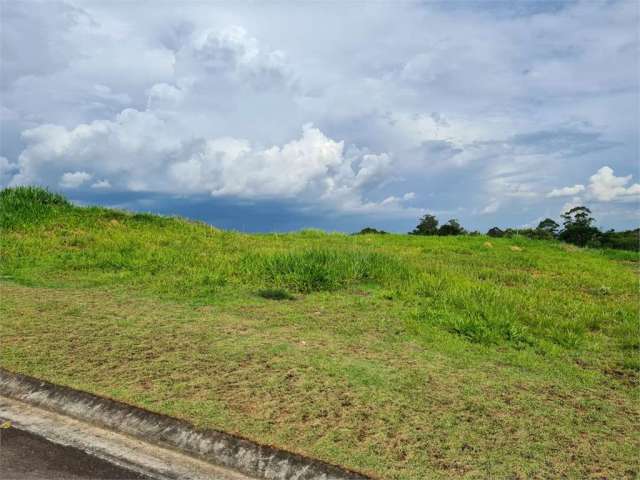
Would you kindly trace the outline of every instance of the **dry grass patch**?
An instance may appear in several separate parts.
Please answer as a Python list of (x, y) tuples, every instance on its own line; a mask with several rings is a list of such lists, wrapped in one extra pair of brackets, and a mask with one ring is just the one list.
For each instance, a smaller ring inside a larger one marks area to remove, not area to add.
[[(573, 383), (541, 373), (523, 374), (521, 365), (529, 363), (509, 356), (487, 358), (481, 350), (465, 347), (453, 337), (425, 338), (418, 342), (407, 336), (412, 326), (399, 324), (395, 333), (379, 327), (395, 321), (393, 309), (384, 314), (376, 303), (367, 307), (358, 296), (324, 294), (294, 302), (220, 306), (216, 308), (191, 307), (107, 290), (47, 289), (1, 283), (3, 328), (2, 366), (183, 418), (205, 427), (219, 428), (389, 478), (437, 478), (491, 476), (583, 476), (595, 471), (624, 472), (637, 441), (633, 436), (632, 419), (638, 420), (631, 397), (621, 393), (618, 382), (584, 376), (579, 365), (574, 368), (579, 381), (599, 386), (580, 393)], [(369, 323), (355, 328), (351, 313), (356, 304)], [(433, 348), (444, 341), (446, 349)]]

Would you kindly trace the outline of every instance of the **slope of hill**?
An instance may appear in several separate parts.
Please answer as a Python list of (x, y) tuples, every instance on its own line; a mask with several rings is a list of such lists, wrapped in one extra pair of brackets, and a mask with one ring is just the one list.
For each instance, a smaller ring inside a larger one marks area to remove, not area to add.
[(107, 396), (191, 421), (199, 426), (225, 430), (382, 477), (392, 479), (507, 477), (634, 478), (638, 473), (637, 452), (639, 345), (637, 253), (579, 249), (556, 242), (479, 237), (422, 237), (399, 235), (350, 236), (313, 231), (284, 234), (241, 234), (178, 218), (72, 206), (64, 198), (33, 187), (0, 191), (0, 330), (2, 337), (0, 365), (8, 369)]

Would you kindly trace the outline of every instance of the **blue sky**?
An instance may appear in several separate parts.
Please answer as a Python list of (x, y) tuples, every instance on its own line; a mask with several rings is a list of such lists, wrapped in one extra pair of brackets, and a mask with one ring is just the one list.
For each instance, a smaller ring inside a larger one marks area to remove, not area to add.
[(310, 227), (353, 232), (367, 225), (399, 232), (410, 230), (423, 213), (435, 213), (441, 221), (457, 217), (466, 228), (485, 230), (492, 226), (534, 226), (544, 217), (557, 218), (568, 207), (582, 203), (591, 207), (602, 228), (630, 228), (638, 225), (640, 192), (638, 165), (639, 139), (638, 1), (362, 2), (32, 2), (2, 1), (0, 187), (35, 183), (63, 193), (76, 202), (188, 216), (223, 227), (249, 231), (288, 230)]

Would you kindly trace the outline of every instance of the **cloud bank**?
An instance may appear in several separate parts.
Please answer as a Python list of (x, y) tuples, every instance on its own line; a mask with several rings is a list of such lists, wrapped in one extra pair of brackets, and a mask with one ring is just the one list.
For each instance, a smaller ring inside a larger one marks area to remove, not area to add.
[[(331, 139), (311, 124), (303, 125), (300, 137), (279, 146), (257, 147), (247, 140), (230, 137), (208, 138), (190, 138), (177, 135), (170, 117), (164, 119), (150, 111), (126, 109), (113, 120), (101, 120), (69, 129), (56, 125), (43, 125), (24, 131), (22, 135), (26, 147), (19, 157), (16, 174), (8, 184), (12, 186), (24, 184), (45, 184), (52, 178), (60, 178), (59, 186), (64, 189), (89, 188), (89, 180), (98, 179), (90, 188), (110, 188), (139, 192), (163, 192), (169, 194), (209, 194), (213, 196), (230, 196), (242, 199), (277, 198), (303, 198), (333, 205), (337, 209), (355, 210), (393, 204), (397, 206), (414, 197), (408, 193), (393, 203), (388, 198), (377, 204), (363, 201), (362, 192), (383, 182), (392, 167), (392, 157), (386, 153), (363, 153), (356, 150), (345, 152), (344, 142)], [(4, 169), (9, 166), (5, 158)]]
[[(25, 2), (5, 2), (1, 11), (2, 31), (0, 186), (35, 183), (62, 190), (74, 198), (116, 204), (129, 195), (146, 198), (148, 208), (164, 209), (179, 199), (200, 198), (232, 210), (253, 201), (256, 209), (274, 205), (305, 223), (311, 208), (334, 220), (355, 230), (365, 222), (392, 230), (406, 231), (423, 210), (460, 218), (469, 228), (522, 224), (538, 217), (555, 216), (567, 197), (587, 202), (614, 227), (633, 226), (639, 185), (631, 180), (638, 163), (638, 11), (634, 2), (576, 1), (532, 4), (526, 8), (496, 3), (483, 8), (445, 2), (385, 4), (238, 4), (185, 2), (178, 5), (71, 0), (31, 5)], [(583, 172), (597, 172), (587, 180)]]

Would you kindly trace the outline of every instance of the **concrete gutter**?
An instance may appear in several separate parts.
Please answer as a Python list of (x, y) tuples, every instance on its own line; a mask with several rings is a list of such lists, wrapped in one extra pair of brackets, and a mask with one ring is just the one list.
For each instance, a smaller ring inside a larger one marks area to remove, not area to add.
[[(0, 393), (5, 399), (0, 398), (0, 417), (11, 413), (11, 399), (13, 399), (13, 411), (20, 410), (15, 401), (67, 417), (148, 443), (181, 455), (191, 457), (194, 462), (209, 463), (208, 467), (216, 469), (216, 474), (187, 474), (189, 466), (183, 468), (182, 473), (161, 467), (157, 468), (158, 478), (189, 478), (244, 479), (248, 478), (278, 480), (367, 480), (371, 477), (317, 460), (266, 445), (262, 445), (241, 437), (214, 430), (199, 429), (184, 421), (66, 387), (56, 385), (27, 376), (10, 372), (0, 367)], [(119, 462), (129, 468), (133, 459)], [(105, 454), (113, 460), (119, 454)], [(27, 421), (23, 418), (18, 423)]]
[[(171, 449), (164, 448), (66, 416), (16, 400), (0, 396), (0, 422), (10, 422), (11, 428), (27, 432), (54, 444), (68, 447), (70, 452), (83, 452), (94, 458), (100, 459), (124, 470), (141, 474), (144, 479), (155, 480), (255, 480), (255, 478), (217, 466)], [(0, 429), (0, 463), (4, 460), (5, 434), (9, 430)], [(51, 471), (51, 478), (61, 478), (60, 472)], [(37, 465), (39, 460), (26, 458), (25, 461)], [(3, 472), (6, 478), (12, 478), (10, 473)], [(43, 471), (37, 478), (46, 478)]]

